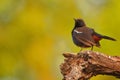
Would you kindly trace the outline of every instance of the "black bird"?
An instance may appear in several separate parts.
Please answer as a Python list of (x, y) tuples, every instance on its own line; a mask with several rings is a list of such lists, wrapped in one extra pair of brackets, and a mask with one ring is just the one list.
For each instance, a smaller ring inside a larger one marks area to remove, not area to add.
[(93, 46), (100, 47), (100, 45), (99, 41), (102, 39), (106, 39), (114, 41), (116, 41), (116, 39), (106, 36), (99, 34), (98, 33), (94, 31), (94, 29), (87, 27), (85, 23), (82, 19), (74, 19), (75, 21), (75, 25), (72, 31), (72, 37), (74, 44), (80, 47), (81, 47), (81, 51), (83, 47), (84, 48), (88, 48), (91, 47), (91, 50), (93, 50)]

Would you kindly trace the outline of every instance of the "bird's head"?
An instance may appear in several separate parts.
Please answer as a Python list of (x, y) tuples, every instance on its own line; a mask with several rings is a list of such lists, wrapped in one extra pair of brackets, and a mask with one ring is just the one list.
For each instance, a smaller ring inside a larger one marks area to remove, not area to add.
[(77, 27), (81, 27), (85, 26), (85, 24), (83, 20), (81, 19), (74, 19), (75, 23), (75, 29)]

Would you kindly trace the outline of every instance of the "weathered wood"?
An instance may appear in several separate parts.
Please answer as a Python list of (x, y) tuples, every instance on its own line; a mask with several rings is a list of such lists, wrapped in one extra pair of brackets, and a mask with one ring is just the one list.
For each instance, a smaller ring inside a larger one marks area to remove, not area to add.
[(65, 53), (63, 54), (65, 58), (64, 63), (63, 62), (60, 66), (61, 72), (62, 73), (64, 78), (62, 79), (65, 80), (87, 80), (91, 78), (93, 76), (95, 76), (99, 74), (106, 75), (112, 75), (118, 78), (120, 78), (120, 57), (116, 56), (108, 56), (104, 54), (98, 52), (88, 51), (83, 51), (85, 52), (80, 52), (80, 53), (76, 55), (71, 53)]

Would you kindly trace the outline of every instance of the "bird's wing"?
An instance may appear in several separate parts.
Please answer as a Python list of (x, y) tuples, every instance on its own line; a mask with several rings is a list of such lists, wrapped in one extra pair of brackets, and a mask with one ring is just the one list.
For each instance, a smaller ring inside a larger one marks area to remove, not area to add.
[(74, 37), (84, 44), (88, 46), (92, 46), (93, 44), (93, 46), (96, 45), (96, 44), (93, 38), (92, 39), (92, 34), (93, 30), (88, 28), (84, 29), (80, 28), (76, 29), (73, 31), (73, 33)]

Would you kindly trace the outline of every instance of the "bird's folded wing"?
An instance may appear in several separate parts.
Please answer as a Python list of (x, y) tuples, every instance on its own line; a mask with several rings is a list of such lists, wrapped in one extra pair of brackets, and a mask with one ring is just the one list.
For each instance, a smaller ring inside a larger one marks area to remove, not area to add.
[(81, 31), (74, 30), (73, 33), (74, 37), (78, 40), (84, 44), (88, 46), (91, 46), (94, 45), (92, 46), (96, 45), (96, 44), (91, 35), (91, 33), (87, 32), (86, 33)]

